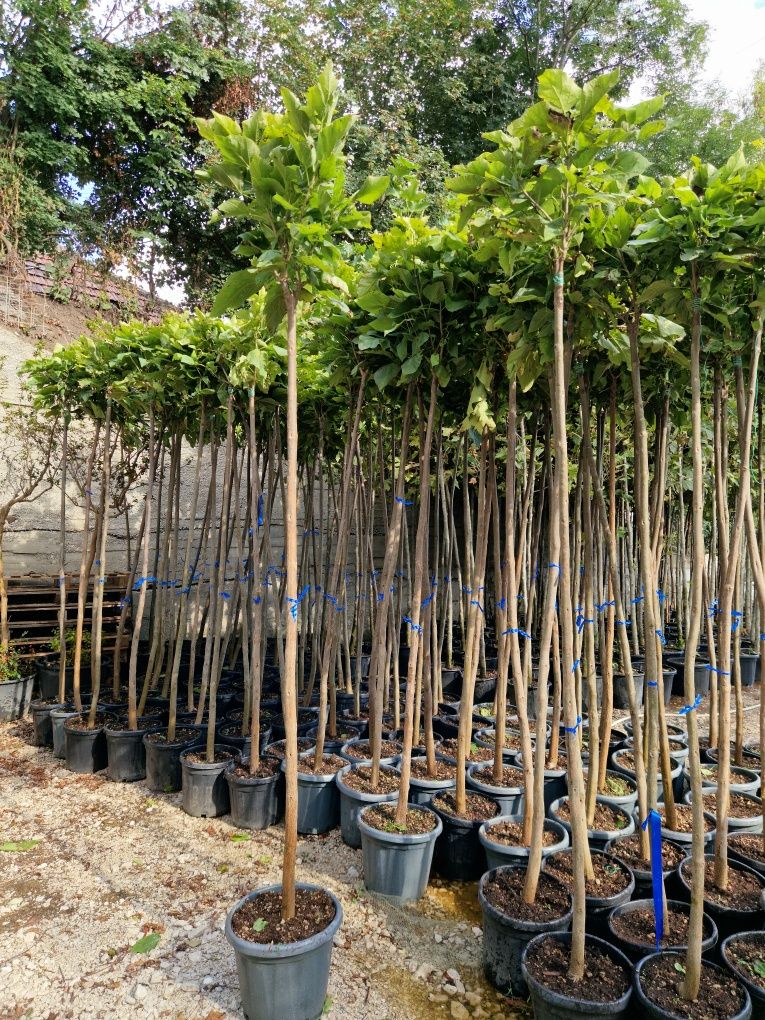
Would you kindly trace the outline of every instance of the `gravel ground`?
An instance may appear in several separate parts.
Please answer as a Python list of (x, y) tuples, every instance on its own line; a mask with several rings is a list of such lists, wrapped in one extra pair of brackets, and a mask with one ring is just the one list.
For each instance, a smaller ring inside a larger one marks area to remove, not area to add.
[[(235, 900), (254, 888), (280, 880), (281, 828), (251, 834), (234, 829), (227, 817), (211, 820), (190, 818), (180, 809), (180, 795), (151, 794), (142, 783), (118, 786), (100, 777), (68, 773), (50, 751), (30, 746), (31, 723), (0, 724), (0, 843), (37, 840), (32, 848), (3, 853), (0, 889), (0, 1018), (46, 1020), (118, 1018), (213, 1020), (241, 1017), (234, 957), (222, 931), (226, 913)], [(360, 879), (361, 853), (345, 847), (337, 830), (327, 836), (302, 838), (299, 844), (299, 877), (331, 888), (343, 904), (345, 919), (336, 940), (325, 1016), (330, 1020), (464, 1020), (529, 1016), (525, 1004), (499, 996), (481, 975), (481, 917), (474, 885), (433, 882), (421, 903), (404, 909), (367, 894)], [(145, 954), (130, 953), (130, 947), (151, 931), (161, 935), (156, 948)]]

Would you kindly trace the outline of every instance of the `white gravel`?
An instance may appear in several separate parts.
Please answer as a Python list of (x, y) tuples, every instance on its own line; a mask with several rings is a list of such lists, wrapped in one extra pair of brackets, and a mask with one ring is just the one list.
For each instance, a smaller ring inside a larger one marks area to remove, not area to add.
[[(226, 912), (237, 899), (255, 887), (278, 881), (281, 856), (280, 827), (235, 842), (229, 817), (211, 820), (190, 818), (180, 809), (180, 795), (151, 794), (142, 783), (118, 786), (100, 777), (72, 775), (48, 751), (29, 746), (30, 724), (0, 724), (0, 841), (39, 840), (29, 851), (0, 852), (0, 1020), (109, 1020), (115, 1018), (214, 1020), (242, 1017), (234, 958), (222, 932)], [(324, 884), (341, 899), (346, 917), (336, 939), (326, 1012), (327, 1020), (488, 1020), (528, 1014), (525, 1004), (502, 997), (487, 985), (480, 972), (481, 918), (474, 885), (434, 882), (420, 904), (400, 908), (363, 891), (361, 852), (345, 847), (337, 830), (327, 836), (303, 838), (299, 845), (299, 878)], [(150, 931), (161, 934), (156, 948), (145, 954), (132, 954), (129, 948)]]

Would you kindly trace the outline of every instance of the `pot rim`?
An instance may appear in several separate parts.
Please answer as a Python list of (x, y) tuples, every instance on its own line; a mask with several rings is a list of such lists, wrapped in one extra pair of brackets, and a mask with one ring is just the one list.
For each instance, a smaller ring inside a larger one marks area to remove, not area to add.
[(434, 815), (437, 824), (433, 829), (425, 833), (415, 833), (411, 834), (390, 832), (386, 832), (368, 824), (363, 817), (367, 810), (377, 806), (376, 804), (370, 804), (360, 810), (357, 820), (357, 823), (362, 834), (371, 837), (379, 842), (401, 846), (421, 845), (436, 840), (443, 830), (443, 823), (437, 812), (424, 805), (409, 804), (406, 809), (422, 811)]
[(282, 883), (277, 883), (254, 890), (239, 900), (229, 911), (226, 917), (224, 929), (225, 936), (236, 952), (244, 956), (261, 960), (267, 962), (272, 960), (298, 957), (318, 948), (333, 939), (343, 920), (343, 907), (333, 892), (325, 887), (310, 883), (296, 882), (296, 889), (305, 890), (321, 890), (330, 896), (335, 907), (335, 916), (325, 929), (305, 939), (287, 944), (258, 944), (239, 938), (233, 930), (232, 919), (237, 910), (248, 901), (264, 893), (282, 890)]
[[(633, 983), (636, 994), (642, 1004), (647, 1004), (655, 1008), (659, 1008), (645, 993), (642, 988), (640, 979), (642, 971), (647, 962), (657, 956), (683, 956), (682, 952), (673, 949), (649, 953), (634, 965), (634, 976)], [(746, 999), (742, 1009), (729, 1017), (728, 1020), (743, 1020), (743, 1018), (751, 1016), (751, 997), (746, 986), (740, 983)], [(702, 958), (702, 968), (706, 966), (721, 971), (725, 969)], [(663, 1014), (670, 1020), (685, 1020), (678, 1014), (666, 1012)]]

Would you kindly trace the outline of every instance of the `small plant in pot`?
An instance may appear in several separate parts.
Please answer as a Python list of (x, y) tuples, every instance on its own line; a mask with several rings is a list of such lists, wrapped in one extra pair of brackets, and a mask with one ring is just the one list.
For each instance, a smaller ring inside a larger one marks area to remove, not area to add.
[(765, 934), (761, 931), (734, 934), (725, 939), (721, 947), (721, 956), (723, 961), (746, 988), (752, 1001), (752, 1020), (762, 1020), (765, 1015)]
[[(344, 142), (355, 118), (334, 116), (339, 97), (339, 84), (329, 64), (302, 103), (287, 89), (281, 90), (285, 113), (257, 112), (241, 125), (223, 116), (199, 124), (200, 133), (219, 149), (220, 157), (216, 170), (241, 190), (247, 202), (224, 203), (222, 211), (244, 210), (253, 268), (230, 276), (216, 300), (215, 312), (240, 303), (265, 286), (272, 325), (286, 317), (287, 379), (285, 521), (286, 599), (284, 617), (286, 632), (281, 680), (282, 710), (286, 739), (284, 855), (281, 886), (252, 892), (231, 909), (224, 931), (236, 954), (244, 1012), (250, 1020), (313, 1020), (322, 1014), (329, 975), (333, 937), (342, 921), (341, 903), (327, 890), (295, 883), (298, 809), (297, 694), (298, 584), (297, 535), (298, 486), (297, 365), (298, 301), (329, 290), (348, 273), (332, 237), (355, 226), (368, 226), (368, 218), (357, 213), (356, 202), (370, 204), (384, 192), (387, 180), (367, 181), (353, 197), (344, 197)], [(282, 185), (274, 197), (271, 162)], [(322, 159), (305, 160), (304, 152), (323, 151)], [(320, 249), (312, 241), (319, 229), (323, 235)]]
[(16, 649), (10, 643), (2, 642), (0, 646), (0, 720), (11, 720), (20, 718), (26, 714), (29, 708), (34, 680), (34, 670), (31, 664), (21, 659)]

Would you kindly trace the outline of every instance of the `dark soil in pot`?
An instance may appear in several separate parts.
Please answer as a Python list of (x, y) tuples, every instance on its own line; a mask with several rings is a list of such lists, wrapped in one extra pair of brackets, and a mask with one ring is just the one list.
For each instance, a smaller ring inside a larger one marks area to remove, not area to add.
[[(740, 831), (761, 832), (763, 824), (762, 809), (762, 801), (755, 796), (731, 791), (729, 795), (729, 808), (728, 827), (729, 831)], [(704, 815), (716, 825), (717, 799), (717, 793), (716, 789), (705, 788), (703, 792)], [(690, 791), (687, 799), (690, 803)]]
[[(689, 804), (675, 803), (675, 828), (669, 828), (666, 818), (665, 806), (661, 802), (658, 806), (658, 812), (661, 818), (661, 830), (662, 836), (673, 840), (677, 843), (691, 845), (693, 826), (692, 808)], [(704, 838), (707, 843), (713, 839), (715, 830), (715, 823), (705, 812), (704, 819), (705, 834)]]
[(571, 894), (553, 877), (544, 873), (540, 874), (534, 904), (527, 904), (522, 900), (526, 871), (524, 867), (502, 866), (486, 873), (480, 881), (478, 893), (483, 919), (482, 961), (485, 975), (493, 986), (508, 995), (515, 997), (526, 997), (528, 991), (521, 967), (521, 957), (526, 946), (533, 937), (543, 932), (567, 930), (571, 922), (572, 906)]
[(728, 845), (729, 858), (744, 864), (761, 874), (765, 877), (765, 846), (762, 833), (744, 833), (729, 834)]
[(278, 822), (283, 812), (284, 790), (284, 781), (279, 762), (272, 758), (262, 758), (255, 773), (251, 774), (247, 765), (235, 760), (230, 762), (225, 771), (225, 778), (228, 785), (231, 817), (232, 823), (239, 828), (255, 830), (264, 830)]
[(185, 812), (194, 817), (216, 817), (227, 813), (230, 807), (228, 789), (224, 773), (229, 764), (237, 756), (234, 748), (216, 744), (214, 747), (213, 762), (208, 762), (204, 747), (191, 747), (181, 753), (182, 785), (182, 807)]
[(758, 931), (730, 935), (721, 946), (721, 954), (723, 961), (746, 987), (752, 1002), (752, 1020), (762, 1020), (765, 1015), (765, 933)]
[[(268, 744), (265, 749), (264, 753), (273, 758), (283, 759), (285, 755), (285, 741), (283, 739)], [(297, 744), (298, 754), (301, 755), (314, 749), (316, 742), (308, 738), (298, 738)]]
[[(372, 749), (370, 740), (356, 738), (346, 743), (338, 754), (348, 762), (355, 763), (372, 761)], [(402, 747), (399, 741), (382, 740), (381, 745), (381, 764), (395, 765), (401, 757)]]
[(494, 779), (493, 762), (472, 764), (468, 770), (467, 784), (470, 788), (496, 801), (502, 815), (514, 815), (523, 813), (524, 797), (524, 774), (522, 770), (510, 765), (504, 764), (501, 771), (501, 777), (499, 781)]
[[(488, 866), (490, 869), (508, 865), (524, 866), (529, 856), (529, 845), (523, 841), (523, 815), (512, 815), (490, 820), (482, 825), (479, 830), (479, 838), (486, 852)], [(567, 830), (559, 823), (551, 819), (544, 819), (542, 856), (567, 848), (569, 844), (569, 836)]]
[[(755, 794), (760, 785), (760, 779), (759, 772), (754, 769), (731, 765), (730, 770), (730, 775), (729, 779), (731, 792)], [(715, 763), (708, 762), (701, 765), (702, 785), (706, 788), (714, 788), (718, 786), (718, 770), (719, 766)]]
[(468, 881), (479, 879), (486, 869), (486, 857), (478, 835), (480, 825), (499, 814), (499, 807), (495, 801), (478, 793), (468, 793), (466, 799), (466, 812), (464, 816), (457, 815), (456, 795), (450, 791), (437, 794), (430, 803), (443, 822), (443, 830), (436, 844), (434, 862), (437, 871), (446, 879)]
[(456, 766), (439, 755), (436, 756), (435, 769), (432, 775), (428, 772), (426, 757), (413, 757), (411, 764), (409, 803), (424, 806), (429, 805), (434, 795), (442, 791), (453, 790), (456, 786)]
[[(631, 870), (635, 880), (633, 899), (638, 900), (652, 895), (652, 875), (650, 862), (643, 859), (641, 853), (640, 833), (635, 833), (625, 837), (619, 837), (606, 845), (606, 852), (619, 859)], [(687, 854), (685, 848), (667, 839), (662, 839), (662, 868), (666, 888), (676, 877), (676, 869)]]
[[(611, 910), (629, 901), (634, 890), (634, 878), (630, 870), (623, 862), (609, 854), (599, 851), (592, 851), (591, 856), (594, 875), (593, 879), (586, 881), (586, 902), (587, 928), (590, 933), (599, 935), (602, 931), (607, 938), (608, 930), (606, 920)], [(573, 887), (573, 851), (568, 849), (551, 854), (543, 859), (542, 869), (555, 877), (568, 888)]]
[[(759, 770), (761, 763), (761, 758), (758, 750), (750, 746), (745, 745), (742, 749), (742, 757), (741, 764), (744, 767)], [(706, 759), (711, 762), (718, 763), (719, 759), (718, 748), (707, 748), (705, 752)], [(730, 759), (731, 763), (735, 763), (735, 744), (731, 742), (730, 749)]]
[(571, 937), (568, 933), (540, 934), (528, 944), (522, 958), (523, 975), (528, 985), (536, 1020), (567, 1020), (576, 1016), (591, 1017), (605, 1016), (617, 1020), (627, 1017), (631, 995), (631, 968), (629, 962), (616, 948), (593, 936), (586, 936), (585, 951), (585, 978), (577, 983), (568, 976)]
[[(763, 919), (761, 896), (765, 881), (760, 875), (743, 865), (730, 860), (728, 867), (728, 890), (722, 891), (714, 885), (714, 855), (705, 855), (705, 875), (704, 898), (705, 910), (716, 923), (721, 941), (733, 933), (761, 927)], [(691, 859), (685, 859), (678, 868), (678, 875), (688, 898), (690, 897), (691, 875)]]
[[(494, 758), (494, 752), (493, 747), (481, 746), (473, 741), (469, 747), (469, 753), (465, 763), (468, 765), (481, 762), (492, 762)], [(452, 762), (456, 763), (457, 759), (457, 739), (446, 738), (442, 742), (439, 748), (439, 753)]]
[[(598, 797), (596, 801), (594, 817), (592, 825), (588, 825), (588, 838), (591, 848), (597, 850), (603, 850), (606, 844), (620, 833), (628, 834), (634, 831), (635, 823), (631, 815), (623, 809), (604, 802)], [(568, 797), (564, 797), (553, 803), (550, 807), (549, 814), (571, 832), (571, 811)]]
[[(656, 950), (655, 921), (653, 898), (632, 901), (614, 909), (609, 916), (607, 921), (612, 941), (627, 957), (635, 963)], [(662, 940), (660, 949), (686, 949), (687, 945), (690, 917), (690, 906), (683, 902), (667, 900), (668, 927)], [(702, 951), (707, 955), (717, 943), (717, 929), (711, 918), (704, 914), (702, 933)]]
[(651, 1018), (678, 1017), (694, 1020), (747, 1020), (751, 1012), (750, 998), (744, 988), (730, 973), (702, 959), (702, 970), (699, 998), (693, 1002), (686, 1001), (681, 994), (685, 956), (674, 952), (661, 952), (645, 957), (637, 964), (634, 980), (637, 1003)]

